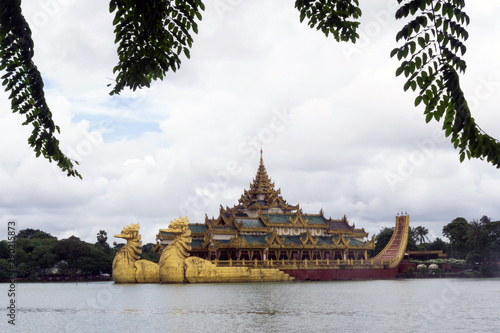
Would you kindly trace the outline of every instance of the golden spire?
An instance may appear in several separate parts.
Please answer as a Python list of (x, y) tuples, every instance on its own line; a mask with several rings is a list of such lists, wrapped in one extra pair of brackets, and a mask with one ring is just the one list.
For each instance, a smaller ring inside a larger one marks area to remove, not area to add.
[(239, 201), (240, 205), (247, 207), (256, 206), (261, 206), (266, 209), (273, 207), (278, 203), (283, 208), (287, 210), (295, 209), (294, 207), (287, 204), (280, 195), (281, 191), (279, 189), (275, 191), (274, 185), (268, 175), (263, 160), (263, 152), (261, 147), (260, 154), (260, 162), (257, 173), (253, 181), (250, 185), (250, 189), (245, 191)]
[(263, 156), (262, 149), (261, 150), (260, 162), (256, 177), (255, 178), (253, 184), (251, 184), (250, 192), (253, 194), (266, 194), (270, 190), (274, 191), (274, 184), (272, 184), (267, 174), (266, 168), (265, 168), (263, 160)]

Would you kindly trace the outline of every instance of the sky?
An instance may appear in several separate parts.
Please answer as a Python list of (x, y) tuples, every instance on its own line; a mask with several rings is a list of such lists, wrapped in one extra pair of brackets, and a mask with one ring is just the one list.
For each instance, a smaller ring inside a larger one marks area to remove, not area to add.
[[(111, 14), (105, 1), (42, 0), (23, 2), (22, 10), (32, 29), (35, 46), (34, 60), (44, 79), (46, 97), (55, 122), (61, 127), (60, 146), (68, 156), (78, 161), (83, 180), (68, 177), (45, 159), (37, 158), (27, 143), (31, 128), (21, 125), (23, 117), (11, 112), (7, 93), (0, 93), (0, 201), (1, 239), (7, 239), (7, 221), (15, 221), (17, 230), (29, 228), (42, 230), (62, 239), (73, 235), (93, 244), (100, 229), (108, 232), (108, 243), (121, 240), (112, 237), (129, 223), (140, 223), (143, 243), (155, 242), (157, 231), (179, 216), (188, 216), (191, 223), (203, 223), (206, 217), (218, 216), (220, 205), (233, 207), (257, 173), (261, 149), (268, 174), (288, 204), (299, 204), (304, 213), (318, 213), (322, 208), (326, 217), (338, 219), (346, 215), (349, 222), (373, 235), (383, 227), (393, 227), (395, 214), (410, 214), (410, 226), (426, 226), (431, 240), (442, 236), (442, 228), (458, 216), (470, 221), (485, 216), (500, 221), (500, 171), (485, 161), (469, 159), (460, 164), (458, 154), (435, 120), (426, 125), (422, 107), (414, 107), (415, 93), (403, 91), (404, 78), (394, 76), (399, 61), (389, 58), (390, 51), (398, 45), (394, 37), (404, 23), (393, 19), (398, 1), (360, 0), (363, 15), (360, 28), (360, 40), (355, 44), (339, 43), (302, 23), (292, 1), (244, 0), (208, 0), (191, 52), (191, 59), (183, 59), (180, 70), (153, 84), (150, 89), (123, 92), (118, 96), (109, 96), (117, 62)], [(500, 138), (500, 117), (497, 112), (500, 101), (500, 24), (495, 15), (500, 9), (498, 0), (467, 1), (466, 11), (471, 18), (465, 58), (468, 68), (461, 82), (474, 117), (481, 128), (493, 137)]]

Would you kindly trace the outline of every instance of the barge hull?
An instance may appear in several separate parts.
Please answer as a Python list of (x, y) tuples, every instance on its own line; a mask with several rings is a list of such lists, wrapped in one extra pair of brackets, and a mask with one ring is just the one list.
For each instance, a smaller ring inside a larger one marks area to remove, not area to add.
[(284, 273), (288, 274), (299, 281), (323, 281), (346, 280), (369, 280), (373, 279), (378, 280), (391, 279), (395, 279), (398, 271), (397, 267), (393, 268), (387, 269), (312, 269), (290, 270), (284, 270)]

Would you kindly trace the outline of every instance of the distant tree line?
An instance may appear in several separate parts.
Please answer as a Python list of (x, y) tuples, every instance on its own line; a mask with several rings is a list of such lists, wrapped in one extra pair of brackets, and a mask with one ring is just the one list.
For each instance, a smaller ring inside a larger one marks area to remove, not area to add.
[(455, 219), (443, 228), (443, 235), (449, 239), (449, 255), (454, 258), (464, 259), (468, 262), (492, 263), (500, 261), (500, 221), (493, 222), (489, 217), (485, 216), (478, 220), (474, 219), (469, 222), (465, 219), (461, 217)]
[[(15, 260), (15, 273), (18, 278), (24, 278), (34, 281), (45, 280), (49, 277), (57, 277), (61, 279), (88, 279), (110, 275), (112, 271), (112, 262), (116, 253), (124, 244), (116, 244), (111, 248), (107, 242), (107, 233), (102, 229), (97, 235), (97, 242), (93, 244), (85, 242), (74, 236), (60, 240), (48, 233), (37, 229), (25, 229), (19, 231), (16, 239)], [(6, 240), (1, 240), (0, 245), (0, 279), (6, 279), (10, 277), (10, 269), (8, 263), (8, 245)], [(153, 252), (153, 244), (145, 244), (143, 248), (142, 258), (158, 262), (158, 255)]]

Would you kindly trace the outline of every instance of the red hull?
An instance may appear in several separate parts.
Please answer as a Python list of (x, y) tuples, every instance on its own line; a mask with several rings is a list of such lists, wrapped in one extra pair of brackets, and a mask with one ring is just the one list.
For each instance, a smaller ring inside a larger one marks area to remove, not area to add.
[(284, 273), (288, 274), (297, 280), (302, 281), (321, 281), (344, 280), (370, 280), (395, 279), (398, 269), (397, 267), (390, 269), (324, 269), (284, 270)]

